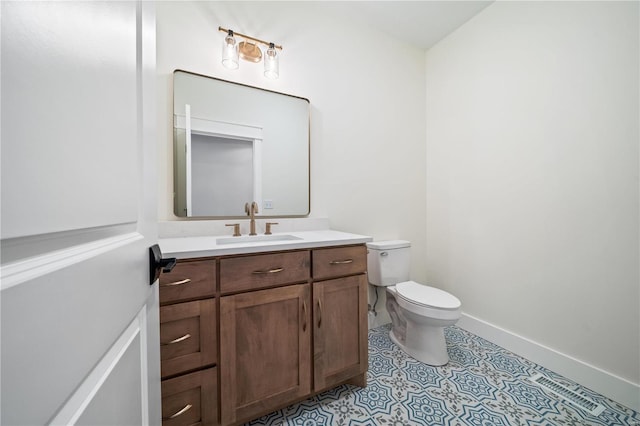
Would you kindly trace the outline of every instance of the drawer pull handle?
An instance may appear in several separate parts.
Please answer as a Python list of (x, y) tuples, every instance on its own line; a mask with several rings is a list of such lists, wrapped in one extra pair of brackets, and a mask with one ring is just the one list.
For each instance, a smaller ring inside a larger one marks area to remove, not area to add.
[(318, 328), (320, 328), (322, 321), (322, 304), (320, 299), (318, 299)]
[(181, 285), (191, 282), (191, 279), (188, 278), (186, 279), (174, 282), (168, 283), (164, 283), (160, 285), (164, 287), (165, 287)]
[(175, 418), (185, 413), (192, 408), (192, 404), (188, 404), (180, 410), (174, 414), (168, 417), (163, 418), (163, 420), (170, 420)]
[(307, 310), (306, 301), (303, 301), (303, 324), (302, 329), (304, 333), (306, 331), (307, 323)]
[(338, 260), (330, 261), (329, 264), (333, 265), (348, 264), (353, 263), (353, 259), (348, 259), (344, 260)]
[(254, 271), (251, 273), (256, 274), (268, 274), (277, 273), (282, 271), (285, 269), (282, 267), (278, 267), (280, 268), (269, 269), (271, 270)]
[(170, 341), (166, 343), (162, 343), (161, 345), (166, 346), (174, 344), (181, 342), (190, 338), (192, 336), (189, 334), (185, 334), (185, 335)]

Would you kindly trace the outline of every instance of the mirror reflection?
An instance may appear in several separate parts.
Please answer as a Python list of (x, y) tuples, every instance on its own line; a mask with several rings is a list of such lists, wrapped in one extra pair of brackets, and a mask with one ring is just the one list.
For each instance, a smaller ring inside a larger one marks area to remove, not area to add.
[(255, 201), (259, 207), (259, 216), (303, 216), (309, 214), (309, 101), (304, 98), (279, 93), (179, 70), (174, 72), (174, 210), (179, 217), (245, 217), (244, 203)]

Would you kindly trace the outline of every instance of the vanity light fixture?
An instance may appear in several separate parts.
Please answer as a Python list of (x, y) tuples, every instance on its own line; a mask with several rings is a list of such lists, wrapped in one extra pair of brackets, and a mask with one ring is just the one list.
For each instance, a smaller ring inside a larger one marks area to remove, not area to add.
[[(263, 53), (258, 44), (262, 44), (268, 47), (264, 55), (264, 76), (271, 79), (277, 79), (279, 76), (279, 55), (277, 50), (282, 50), (282, 46), (274, 44), (273, 42), (268, 42), (227, 29), (219, 27), (219, 31), (227, 33), (223, 44), (222, 63), (226, 68), (235, 69), (239, 68), (239, 58), (250, 62), (259, 63), (263, 58)], [(234, 36), (244, 37), (244, 41), (237, 43)]]

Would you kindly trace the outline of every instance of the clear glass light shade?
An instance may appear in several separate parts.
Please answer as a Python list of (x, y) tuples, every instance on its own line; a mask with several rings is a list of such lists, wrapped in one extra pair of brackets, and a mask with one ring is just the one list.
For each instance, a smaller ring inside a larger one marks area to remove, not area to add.
[(222, 57), (222, 63), (226, 68), (233, 69), (237, 69), (239, 66), (239, 57), (238, 46), (234, 37), (230, 34), (225, 37), (223, 44)]
[(265, 77), (272, 79), (277, 79), (279, 76), (279, 56), (273, 44), (272, 43), (266, 51), (264, 58), (264, 73)]

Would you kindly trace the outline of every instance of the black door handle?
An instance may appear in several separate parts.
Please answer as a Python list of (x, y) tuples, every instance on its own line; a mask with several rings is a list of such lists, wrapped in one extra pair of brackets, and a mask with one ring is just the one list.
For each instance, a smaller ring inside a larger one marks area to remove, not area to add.
[(177, 262), (176, 258), (163, 258), (161, 250), (157, 243), (149, 248), (149, 261), (150, 281), (150, 285), (153, 285), (160, 275), (161, 271), (166, 273), (170, 272), (175, 266)]

